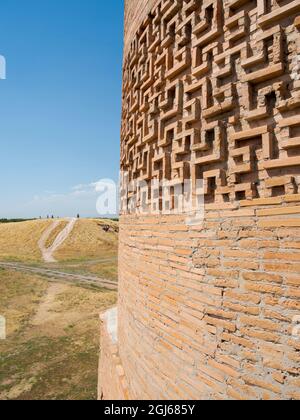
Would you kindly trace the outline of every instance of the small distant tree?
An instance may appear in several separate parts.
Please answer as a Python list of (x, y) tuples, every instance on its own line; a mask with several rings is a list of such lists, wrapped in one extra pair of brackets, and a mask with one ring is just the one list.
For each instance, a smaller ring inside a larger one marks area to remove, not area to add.
[(77, 219), (80, 219), (80, 214), (77, 214)]

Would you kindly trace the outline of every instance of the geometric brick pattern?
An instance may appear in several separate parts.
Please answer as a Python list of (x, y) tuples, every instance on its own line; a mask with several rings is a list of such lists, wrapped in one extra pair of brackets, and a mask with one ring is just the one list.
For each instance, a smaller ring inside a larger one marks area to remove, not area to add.
[(121, 168), (129, 174), (129, 180), (172, 180), (173, 184), (182, 184), (185, 179), (202, 179), (206, 180), (205, 197), (206, 203), (224, 203), (246, 199), (263, 198), (300, 192), (300, 43), (299, 20), (295, 19), (300, 11), (300, 1), (260, 0), (251, 1), (235, 0), (161, 0), (152, 10), (140, 27), (133, 40), (124, 61)]

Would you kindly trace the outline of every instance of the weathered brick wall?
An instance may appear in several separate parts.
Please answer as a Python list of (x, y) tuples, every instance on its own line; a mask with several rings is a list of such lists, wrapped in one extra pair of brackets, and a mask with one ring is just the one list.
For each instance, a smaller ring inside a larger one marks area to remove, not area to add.
[[(112, 400), (125, 400), (129, 398), (128, 386), (122, 366), (122, 363), (119, 357), (118, 345), (116, 341), (112, 336), (109, 326), (108, 314), (112, 311), (109, 311), (101, 317), (101, 327), (100, 331), (101, 343), (101, 354), (98, 379), (99, 379), (98, 390), (99, 398), (100, 400), (107, 396)], [(114, 330), (114, 334), (118, 333)], [(112, 327), (115, 329), (116, 325)]]
[(279, 208), (276, 204), (279, 199), (264, 200), (249, 208), (246, 203), (242, 203), (241, 208), (235, 211), (219, 210), (208, 211), (204, 227), (187, 227), (183, 217), (174, 216), (137, 218), (128, 216), (121, 220), (120, 246), (119, 350), (132, 398), (143, 398), (239, 399), (300, 398), (299, 363), (300, 341), (292, 336), (293, 318), (300, 314), (300, 235), (300, 209), (288, 197), (280, 199), (285, 205)]
[[(103, 367), (117, 357), (119, 368), (103, 369), (102, 376), (118, 390), (121, 369), (126, 396), (119, 394), (120, 398), (269, 399), (300, 399), (299, 362), (300, 339), (295, 333), (300, 314), (300, 1), (289, 0), (161, 0), (151, 9), (150, 2), (129, 0), (125, 4), (125, 39), (121, 162), (126, 181), (143, 180), (150, 190), (150, 180), (169, 180), (174, 188), (187, 180), (204, 180), (205, 219), (203, 223), (188, 225), (184, 215), (142, 215), (140, 199), (135, 202), (136, 214), (124, 214), (120, 219), (119, 316), (119, 335), (114, 354), (106, 350), (101, 362)], [(149, 200), (153, 210), (161, 211), (163, 198), (159, 189)], [(104, 398), (118, 398), (107, 387), (102, 391)], [(123, 201), (130, 203), (134, 191), (130, 191)], [(168, 203), (174, 205), (172, 193)]]

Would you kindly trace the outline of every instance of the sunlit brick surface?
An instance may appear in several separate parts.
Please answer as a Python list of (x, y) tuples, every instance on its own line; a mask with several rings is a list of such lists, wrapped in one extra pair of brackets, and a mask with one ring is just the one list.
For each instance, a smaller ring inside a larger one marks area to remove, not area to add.
[[(232, 1), (163, 0), (156, 2), (127, 0), (125, 8), (125, 39), (121, 157), (121, 168), (129, 174), (129, 180), (138, 179), (145, 181), (168, 179), (176, 185), (188, 180), (205, 179), (205, 222), (196, 226), (187, 226), (184, 216), (151, 216), (123, 215), (120, 222), (119, 317), (118, 368), (122, 375), (122, 398), (182, 399), (299, 399), (299, 362), (300, 338), (295, 333), (300, 311), (300, 1), (230, 0)], [(101, 392), (104, 398), (112, 398), (109, 382), (120, 381), (111, 369), (107, 380), (102, 380)], [(111, 365), (110, 353), (106, 352), (102, 362)]]

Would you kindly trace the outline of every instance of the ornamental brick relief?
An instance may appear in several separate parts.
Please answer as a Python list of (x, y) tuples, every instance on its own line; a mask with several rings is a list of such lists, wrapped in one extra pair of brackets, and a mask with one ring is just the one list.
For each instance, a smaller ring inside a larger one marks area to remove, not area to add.
[(300, 10), (300, 1), (272, 0), (172, 0), (161, 0), (153, 8), (138, 30), (124, 59), (121, 164), (122, 170), (128, 173), (128, 181), (141, 180), (148, 182), (152, 180), (172, 180), (173, 185), (181, 184), (188, 179), (194, 181), (202, 178), (205, 182), (205, 202), (218, 205), (242, 200), (300, 193), (300, 20), (296, 17)]

